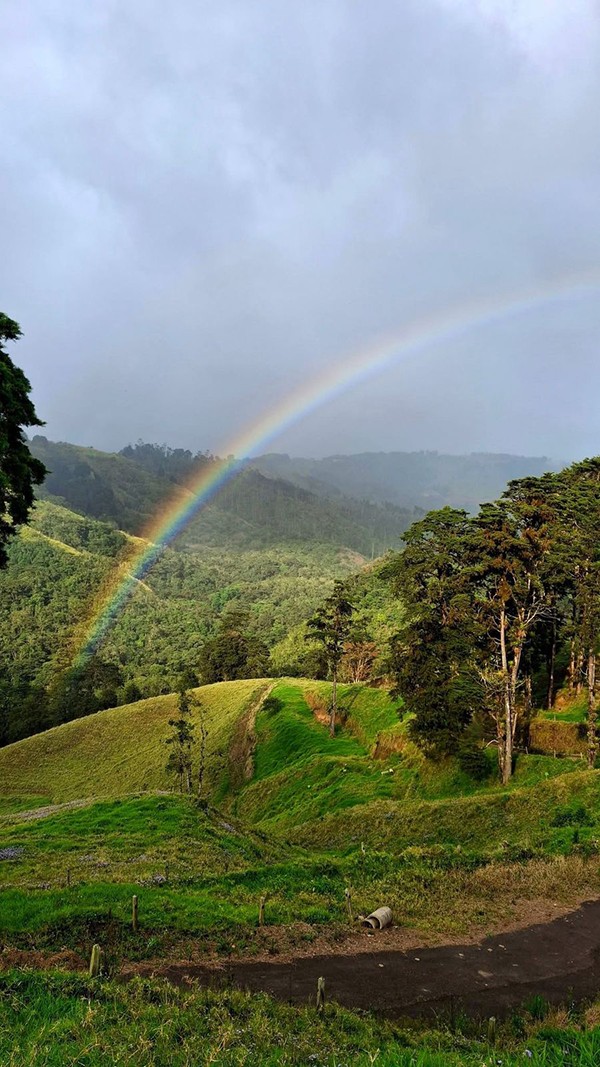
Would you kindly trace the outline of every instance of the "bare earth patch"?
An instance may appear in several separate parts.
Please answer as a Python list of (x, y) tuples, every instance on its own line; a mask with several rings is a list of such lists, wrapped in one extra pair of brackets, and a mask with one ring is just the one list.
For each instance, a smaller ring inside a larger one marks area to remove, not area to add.
[(291, 1003), (305, 1004), (314, 998), (317, 976), (325, 978), (330, 997), (346, 1007), (374, 1010), (390, 1017), (433, 1015), (460, 1010), (471, 1014), (504, 1016), (531, 996), (540, 995), (555, 1005), (569, 997), (576, 1000), (593, 999), (600, 988), (600, 900), (594, 900), (556, 917), (559, 909), (545, 903), (533, 903), (539, 917), (552, 908), (552, 921), (521, 924), (480, 941), (454, 940), (432, 947), (419, 943), (399, 929), (370, 937), (361, 932), (334, 947), (313, 942), (309, 948), (277, 957), (221, 960), (208, 963), (155, 961), (125, 966), (120, 975), (126, 980), (136, 975), (161, 976), (178, 985), (197, 979), (202, 985), (229, 984), (256, 992), (261, 991)]

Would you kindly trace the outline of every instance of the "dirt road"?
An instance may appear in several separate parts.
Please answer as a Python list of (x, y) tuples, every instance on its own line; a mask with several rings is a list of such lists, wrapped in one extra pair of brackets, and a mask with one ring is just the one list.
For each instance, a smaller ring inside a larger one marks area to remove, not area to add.
[(373, 951), (358, 954), (305, 957), (277, 962), (228, 962), (219, 968), (193, 964), (171, 964), (152, 969), (177, 984), (196, 978), (203, 984), (231, 984), (298, 1004), (313, 1003), (318, 976), (325, 977), (327, 997), (347, 1007), (374, 1010), (389, 1017), (447, 1014), (463, 1011), (475, 1015), (503, 1017), (538, 993), (552, 1003), (591, 998), (600, 993), (600, 901), (593, 901), (554, 921), (490, 937), (477, 944), (450, 945), (401, 951), (386, 951), (384, 931), (373, 937)]

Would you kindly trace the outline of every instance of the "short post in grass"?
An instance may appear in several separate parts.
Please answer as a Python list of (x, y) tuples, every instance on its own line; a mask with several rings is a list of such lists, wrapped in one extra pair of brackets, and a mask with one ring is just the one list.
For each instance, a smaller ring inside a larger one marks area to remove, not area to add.
[(101, 966), (101, 958), (102, 952), (101, 947), (97, 944), (93, 944), (89, 967), (89, 977), (94, 978), (99, 975)]
[(259, 915), (258, 922), (259, 926), (264, 925), (265, 917), (265, 911), (266, 897), (261, 895), (259, 903)]
[(316, 1005), (317, 1011), (323, 1011), (325, 1006), (325, 981), (324, 977), (319, 977), (317, 984)]
[(494, 1045), (496, 1041), (496, 1018), (492, 1016), (488, 1021), (488, 1042), (492, 1045)]
[(353, 922), (353, 916), (351, 898), (351, 891), (349, 888), (345, 888), (344, 893), (346, 901), (346, 905), (348, 914), (348, 918), (350, 922)]
[(132, 900), (132, 928), (134, 932), (138, 932), (138, 899), (137, 895), (133, 895)]

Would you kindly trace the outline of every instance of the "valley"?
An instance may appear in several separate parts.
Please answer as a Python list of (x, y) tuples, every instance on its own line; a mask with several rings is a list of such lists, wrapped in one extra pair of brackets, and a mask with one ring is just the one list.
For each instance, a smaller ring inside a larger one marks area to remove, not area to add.
[[(440, 633), (426, 630), (445, 610), (427, 601), (463, 579), (445, 563), (447, 528), (456, 550), (483, 519), (447, 508), (421, 517), (405, 532), (408, 512), (315, 491), (247, 470), (232, 484), (228, 500), (207, 506), (143, 576), (92, 656), (72, 667), (91, 610), (133, 544), (144, 544), (145, 494), (152, 484), (152, 506), (183, 486), (191, 465), (212, 460), (177, 456), (150, 445), (115, 457), (38, 440), (37, 455), (56, 464), (27, 525), (13, 542), (0, 586), (3, 720), (0, 760), (0, 1017), (24, 995), (57, 1036), (56, 1002), (71, 1025), (51, 1043), (55, 1060), (39, 1058), (44, 1022), (28, 1027), (23, 1063), (62, 1063), (60, 1056), (83, 1054), (84, 1033), (76, 1009), (83, 990), (94, 999), (98, 1026), (89, 1063), (100, 1063), (111, 1027), (104, 1013), (109, 999), (123, 1040), (123, 1017), (135, 1019), (134, 1047), (151, 1040), (150, 1064), (163, 1062), (146, 1028), (166, 1027), (162, 1012), (180, 1018), (188, 1065), (196, 1040), (184, 1023), (192, 1004), (212, 1018), (209, 1041), (223, 1041), (216, 1063), (249, 1063), (233, 1021), (241, 1012), (263, 1063), (306, 1063), (304, 1039), (275, 1053), (277, 1027), (300, 1027), (326, 1064), (330, 1040), (360, 1062), (402, 1062), (430, 1067), (448, 1063), (479, 1065), (492, 1014), (509, 1063), (521, 1062), (528, 1047), (534, 1064), (568, 1062), (547, 1043), (548, 1026), (580, 1057), (597, 1057), (597, 1033), (576, 1021), (596, 1017), (595, 924), (600, 881), (600, 774), (588, 761), (586, 693), (570, 683), (564, 648), (555, 652), (553, 705), (543, 707), (548, 674), (546, 645), (528, 667), (532, 706), (516, 708), (521, 730), (507, 781), (498, 772), (499, 749), (483, 689), (470, 723), (453, 721), (453, 684), (469, 695), (460, 674), (448, 682)], [(310, 624), (339, 603), (351, 616), (336, 665), (335, 707), (330, 655)], [(392, 909), (393, 926), (369, 935), (359, 919), (382, 904)], [(312, 1006), (317, 977), (326, 978), (329, 1038)], [(101, 977), (86, 978), (93, 944), (101, 946)], [(454, 657), (485, 649), (475, 630), (472, 644), (454, 643)], [(411, 599), (418, 567), (428, 570), (427, 591)], [(437, 648), (432, 684), (421, 648)], [(426, 718), (440, 704), (445, 734)], [(428, 577), (443, 558), (445, 587)], [(163, 1055), (178, 1063), (171, 1035)], [(100, 495), (85, 497), (90, 478)]]

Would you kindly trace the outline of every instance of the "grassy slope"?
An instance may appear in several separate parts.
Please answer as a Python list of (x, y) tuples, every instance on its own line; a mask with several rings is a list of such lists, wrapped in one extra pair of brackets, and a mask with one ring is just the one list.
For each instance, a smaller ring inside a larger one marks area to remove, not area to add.
[(452, 1031), (441, 1022), (432, 1030), (424, 1033), (331, 1006), (322, 1014), (277, 1003), (266, 996), (253, 996), (234, 990), (177, 989), (161, 982), (135, 982), (126, 986), (111, 982), (91, 982), (75, 976), (14, 971), (0, 977), (0, 1057), (14, 1067), (59, 1067), (75, 1063), (93, 1067), (134, 1064), (138, 1067), (185, 1067), (217, 1064), (221, 1067), (310, 1065), (352, 1064), (359, 1067), (376, 1064), (380, 1067), (478, 1067), (498, 1063), (513, 1067), (527, 1063), (534, 1067), (594, 1067), (600, 1056), (600, 1029), (586, 1029), (597, 1022), (598, 1007), (590, 1009), (586, 1019), (545, 1012), (538, 1004), (500, 1029), (495, 1047), (488, 1043), (485, 1025), (461, 1019)]
[[(171, 695), (146, 700), (73, 721), (0, 750), (0, 777), (3, 795), (39, 795), (56, 803), (87, 797), (111, 795), (170, 788), (165, 769), (167, 751), (163, 743), (169, 732), (168, 722), (176, 708), (176, 697)], [(266, 683), (257, 679), (206, 686), (196, 692), (206, 711), (208, 730), (208, 760), (215, 777), (219, 772), (219, 752), (227, 750), (235, 723), (242, 712), (264, 690)]]
[[(235, 727), (243, 712), (259, 699), (268, 682), (251, 680), (205, 686), (195, 692), (206, 711), (208, 730), (207, 782), (211, 795), (246, 820), (270, 832), (321, 848), (353, 846), (364, 840), (393, 851), (415, 845), (457, 845), (480, 851), (507, 843), (533, 847), (557, 839), (576, 823), (584, 837), (593, 831), (596, 810), (600, 811), (600, 774), (584, 771), (580, 762), (541, 756), (520, 757), (509, 790), (501, 789), (495, 774), (478, 786), (451, 761), (436, 763), (425, 760), (407, 737), (394, 705), (385, 691), (352, 685), (340, 686), (340, 704), (345, 716), (333, 739), (314, 713), (325, 712), (330, 694), (330, 684), (290, 679), (277, 682), (272, 693), (283, 705), (277, 713), (258, 711), (255, 726), (254, 775), (249, 783), (228, 793), (229, 751)], [(0, 750), (0, 777), (4, 798), (33, 796), (56, 803), (91, 797), (111, 796), (170, 788), (164, 769), (169, 720), (177, 707), (174, 695), (146, 700), (77, 720)], [(381, 737), (395, 741), (398, 750), (385, 759), (372, 758)], [(567, 812), (562, 826), (553, 827), (552, 820), (561, 812)], [(582, 809), (572, 820), (568, 812)]]
[(550, 1013), (537, 1004), (501, 1028), (495, 1047), (488, 1043), (485, 1024), (460, 1019), (451, 1032), (442, 1021), (428, 1033), (356, 1014), (331, 1004), (323, 1015), (310, 1008), (297, 1008), (235, 990), (178, 989), (161, 982), (136, 982), (124, 987), (114, 982), (89, 982), (78, 976), (14, 971), (0, 977), (0, 1057), (14, 1067), (61, 1067), (65, 1064), (83, 1064), (87, 1067), (134, 1064), (140, 1067), (186, 1067), (213, 1064), (228, 1067), (312, 1064), (316, 1066), (351, 1064), (362, 1067), (376, 1063), (381, 1067), (477, 1067), (499, 1063), (512, 1067), (526, 1063), (534, 1067), (595, 1066), (600, 1055), (600, 1030), (586, 1030), (597, 1022), (598, 1006), (590, 1008), (586, 1018)]
[[(405, 738), (394, 707), (384, 692), (361, 687), (341, 687), (341, 700), (348, 717), (332, 741), (307, 704), (326, 706), (329, 690), (327, 684), (285, 680), (273, 689), (283, 704), (281, 712), (256, 714), (255, 777), (223, 798), (232, 815), (200, 812), (192, 800), (171, 795), (122, 796), (135, 790), (164, 788), (166, 721), (173, 710), (173, 697), (146, 701), (68, 724), (0, 751), (0, 772), (15, 809), (22, 809), (33, 792), (57, 800), (113, 794), (112, 798), (28, 822), (5, 816), (0, 823), (0, 847), (18, 851), (1, 862), (0, 929), (9, 940), (53, 947), (71, 943), (85, 953), (91, 937), (115, 937), (126, 954), (145, 955), (167, 950), (174, 937), (220, 938), (222, 951), (249, 949), (269, 933), (256, 930), (258, 897), (267, 894), (269, 924), (288, 924), (296, 919), (334, 929), (345, 921), (344, 886), (352, 885), (355, 909), (365, 911), (384, 898), (404, 923), (448, 934), (508, 919), (512, 900), (540, 898), (564, 901), (595, 891), (598, 875), (594, 841), (600, 832), (599, 773), (564, 771), (574, 763), (533, 756), (520, 762), (512, 789), (503, 791), (494, 780), (476, 788), (450, 763), (442, 766), (425, 762)], [(228, 777), (224, 758), (241, 715), (265, 689), (265, 682), (241, 682), (207, 687), (199, 691), (212, 721), (208, 756), (214, 796), (220, 797)], [(404, 750), (387, 761), (370, 756), (381, 732), (398, 736)], [(128, 924), (131, 893), (139, 893), (145, 934), (132, 944)], [(288, 843), (293, 841), (311, 846), (311, 855)]]
[[(394, 852), (413, 846), (452, 845), (486, 853), (514, 844), (533, 851), (562, 851), (571, 842), (574, 824), (582, 841), (600, 831), (600, 774), (586, 773), (578, 762), (541, 756), (520, 757), (509, 789), (502, 789), (493, 773), (485, 783), (477, 785), (451, 761), (436, 763), (425, 760), (408, 739), (393, 703), (384, 691), (360, 686), (340, 686), (340, 702), (347, 715), (344, 726), (338, 727), (335, 738), (330, 740), (326, 728), (317, 722), (308, 705), (325, 710), (330, 690), (328, 683), (279, 682), (272, 693), (283, 702), (283, 710), (274, 716), (260, 711), (256, 721), (257, 745), (255, 776), (233, 807), (266, 830), (319, 849), (356, 847), (361, 841)], [(371, 758), (380, 737), (396, 740), (398, 750), (385, 759)]]

